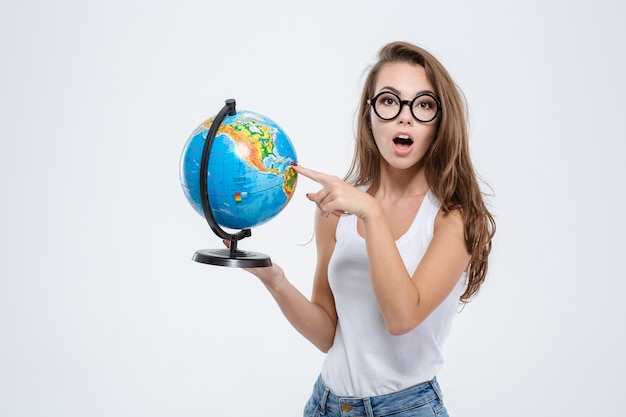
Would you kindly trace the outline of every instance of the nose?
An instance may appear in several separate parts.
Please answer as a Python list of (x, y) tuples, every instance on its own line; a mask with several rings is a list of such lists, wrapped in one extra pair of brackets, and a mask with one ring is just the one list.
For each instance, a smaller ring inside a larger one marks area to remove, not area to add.
[(410, 110), (410, 104), (408, 103), (403, 102), (402, 105), (400, 112), (397, 117), (398, 123), (402, 123), (411, 124), (413, 123), (413, 116)]

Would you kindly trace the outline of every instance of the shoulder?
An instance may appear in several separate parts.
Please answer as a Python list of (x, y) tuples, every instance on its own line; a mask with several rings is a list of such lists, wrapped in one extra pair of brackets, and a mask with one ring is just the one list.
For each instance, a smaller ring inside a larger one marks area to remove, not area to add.
[(435, 234), (440, 233), (459, 235), (462, 237), (464, 236), (464, 220), (462, 211), (459, 209), (454, 209), (449, 211), (445, 211), (440, 209), (435, 219), (434, 230)]

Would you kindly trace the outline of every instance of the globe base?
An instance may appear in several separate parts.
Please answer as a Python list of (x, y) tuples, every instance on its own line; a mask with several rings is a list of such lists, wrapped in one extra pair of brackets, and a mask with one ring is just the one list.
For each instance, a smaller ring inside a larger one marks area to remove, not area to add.
[(272, 265), (270, 257), (264, 254), (255, 252), (237, 250), (233, 251), (229, 249), (206, 249), (196, 251), (192, 259), (197, 262), (212, 265), (243, 268), (264, 267), (268, 267)]

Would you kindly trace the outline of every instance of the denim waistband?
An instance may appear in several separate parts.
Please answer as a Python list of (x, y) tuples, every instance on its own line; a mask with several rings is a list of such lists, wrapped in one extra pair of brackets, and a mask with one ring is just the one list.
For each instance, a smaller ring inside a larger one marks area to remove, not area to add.
[(394, 393), (377, 396), (366, 397), (362, 398), (354, 397), (339, 396), (330, 391), (325, 385), (320, 375), (314, 385), (313, 396), (317, 401), (320, 406), (322, 416), (328, 411), (345, 417), (358, 416), (365, 416), (372, 417), (384, 415), (423, 405), (437, 399), (442, 403), (442, 396), (440, 388), (435, 377), (431, 380)]

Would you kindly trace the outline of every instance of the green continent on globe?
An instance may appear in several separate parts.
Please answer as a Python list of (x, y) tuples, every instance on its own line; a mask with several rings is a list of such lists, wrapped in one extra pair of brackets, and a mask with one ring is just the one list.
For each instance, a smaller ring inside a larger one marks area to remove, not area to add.
[(284, 190), (287, 195), (291, 195), (294, 191), (296, 186), (297, 180), (297, 174), (293, 168), (289, 166), (285, 171), (284, 175), (285, 177), (283, 185), (284, 185)]
[[(235, 143), (238, 155), (246, 161), (251, 166), (260, 172), (267, 172), (278, 173), (278, 170), (272, 166), (266, 167), (263, 162), (268, 156), (274, 155), (274, 139), (270, 132), (270, 127), (262, 125), (251, 119), (235, 119), (232, 123), (227, 125), (223, 124), (218, 128), (216, 135), (225, 134)], [(207, 129), (211, 127), (214, 117), (208, 121)]]
[[(270, 127), (259, 123), (253, 119), (245, 118), (238, 118), (227, 124), (221, 124), (217, 131), (216, 135), (224, 134), (232, 140), (236, 147), (238, 155), (249, 165), (260, 173), (270, 173), (284, 176), (283, 189), (285, 193), (289, 196), (293, 195), (297, 181), (297, 176), (295, 170), (289, 166), (282, 174), (275, 165), (266, 166), (263, 161), (270, 156), (275, 156), (275, 138)], [(206, 129), (210, 129), (215, 117), (211, 117), (201, 125)]]

